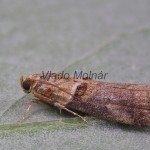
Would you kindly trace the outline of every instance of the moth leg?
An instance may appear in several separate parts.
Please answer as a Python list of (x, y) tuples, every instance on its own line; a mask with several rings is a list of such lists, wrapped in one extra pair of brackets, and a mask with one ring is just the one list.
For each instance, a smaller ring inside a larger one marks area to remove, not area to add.
[(57, 103), (53, 103), (53, 101), (49, 98), (42, 95), (36, 92), (34, 92), (34, 96), (38, 98), (43, 100), (44, 101), (48, 103), (52, 103), (53, 105), (61, 109), (63, 109), (71, 113), (76, 116), (77, 116), (83, 120), (84, 121), (88, 123), (85, 118), (72, 111), (68, 109), (64, 106), (56, 102)]
[(58, 103), (54, 103), (54, 106), (59, 107), (57, 108), (63, 109), (67, 111), (76, 116), (77, 116), (87, 123), (88, 123), (85, 118), (74, 112), (68, 109), (64, 106)]
[(27, 103), (27, 107), (24, 112), (23, 115), (17, 122), (20, 123), (24, 122), (25, 117), (26, 117), (29, 112), (31, 108), (33, 103), (38, 103), (40, 101), (37, 99), (32, 99)]

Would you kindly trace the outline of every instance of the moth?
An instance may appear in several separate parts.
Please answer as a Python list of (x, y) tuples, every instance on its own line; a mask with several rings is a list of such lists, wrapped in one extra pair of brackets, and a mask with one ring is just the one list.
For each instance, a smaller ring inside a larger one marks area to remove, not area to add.
[(114, 121), (126, 124), (141, 126), (150, 126), (150, 85), (138, 84), (114, 83), (109, 83), (97, 81), (91, 79), (85, 78), (86, 79), (64, 78), (59, 79), (52, 76), (48, 78), (43, 78), (42, 74), (32, 74), (28, 76), (22, 76), (20, 79), (21, 86), (25, 93), (32, 93), (36, 99), (32, 99), (28, 104), (27, 108), (22, 119), (23, 120), (26, 115), (29, 111), (31, 107), (32, 103), (36, 102), (41, 101), (45, 102), (49, 104), (65, 110), (77, 116), (86, 121), (84, 117), (74, 111), (81, 112), (107, 120)]

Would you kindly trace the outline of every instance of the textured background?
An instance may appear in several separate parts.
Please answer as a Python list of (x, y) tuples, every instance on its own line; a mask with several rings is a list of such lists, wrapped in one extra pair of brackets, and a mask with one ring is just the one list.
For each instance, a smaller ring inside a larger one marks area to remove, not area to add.
[(58, 109), (53, 108), (46, 105), (39, 105), (33, 104), (33, 107), (23, 125), (16, 125), (18, 119), (23, 113), (26, 104), (32, 96), (30, 95), (25, 95), (20, 87), (19, 79), (21, 75), (50, 70), (54, 72), (59, 72), (63, 70), (72, 74), (76, 70), (82, 70), (87, 72), (91, 70), (98, 73), (101, 71), (109, 73), (105, 81), (112, 82), (145, 83), (150, 84), (149, 76), (150, 72), (150, 0), (92, 0), (52, 0), (1, 0), (0, 5), (0, 95), (0, 149), (51, 149), (78, 150), (82, 149), (109, 150), (124, 150), (129, 149), (136, 150), (138, 149), (149, 150), (150, 146), (150, 128), (144, 128), (141, 129), (129, 126), (123, 125), (89, 117), (89, 123), (88, 125), (77, 119), (65, 112), (60, 113)]

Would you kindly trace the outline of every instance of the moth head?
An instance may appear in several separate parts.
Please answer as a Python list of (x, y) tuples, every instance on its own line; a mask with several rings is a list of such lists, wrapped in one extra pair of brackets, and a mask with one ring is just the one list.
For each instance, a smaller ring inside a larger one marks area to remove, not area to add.
[(21, 76), (20, 81), (21, 86), (24, 92), (26, 93), (30, 93), (32, 90), (32, 82), (30, 78), (28, 78)]

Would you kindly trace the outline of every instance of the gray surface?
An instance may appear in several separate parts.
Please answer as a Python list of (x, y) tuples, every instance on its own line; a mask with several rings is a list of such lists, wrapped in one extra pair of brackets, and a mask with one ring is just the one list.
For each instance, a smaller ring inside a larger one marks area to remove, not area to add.
[[(31, 0), (0, 0), (0, 68), (1, 72), (0, 79), (0, 125), (0, 149), (73, 149), (107, 149), (123, 150), (130, 149), (134, 150), (141, 149), (146, 150), (150, 149), (150, 133), (149, 128), (140, 129), (133, 127), (118, 124), (100, 120), (91, 119), (88, 126), (78, 119), (74, 121), (66, 118), (73, 117), (63, 111), (60, 115), (59, 110), (46, 106), (34, 105), (29, 115), (26, 119), (24, 123), (30, 123), (20, 126), (16, 125), (16, 121), (22, 114), (26, 103), (30, 98), (22, 92), (19, 82), (19, 78), (21, 75), (50, 70), (58, 72), (62, 70), (71, 73), (75, 70), (83, 70), (87, 72), (91, 70), (94, 72), (108, 72), (109, 74), (105, 81), (114, 82), (143, 83), (150, 84), (149, 73), (150, 75), (150, 66), (149, 62), (150, 58), (150, 0), (113, 0), (115, 1), (107, 0), (103, 1), (95, 0)], [(69, 124), (59, 120), (69, 120)]]

